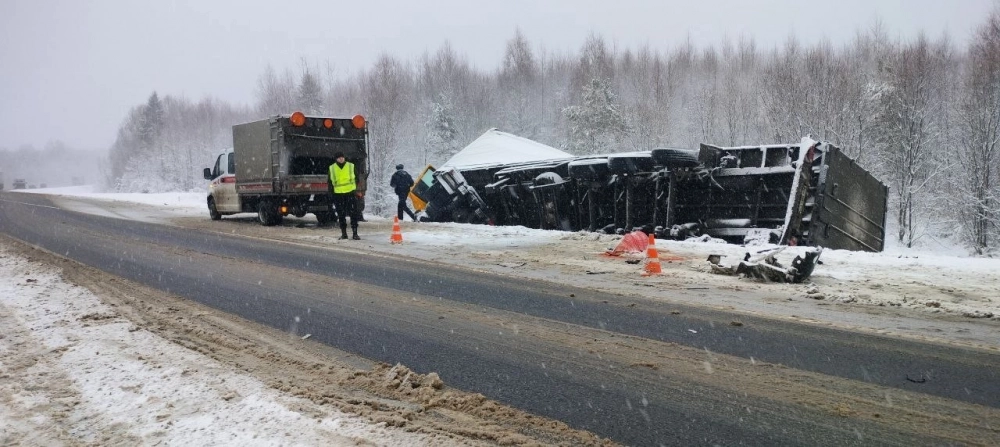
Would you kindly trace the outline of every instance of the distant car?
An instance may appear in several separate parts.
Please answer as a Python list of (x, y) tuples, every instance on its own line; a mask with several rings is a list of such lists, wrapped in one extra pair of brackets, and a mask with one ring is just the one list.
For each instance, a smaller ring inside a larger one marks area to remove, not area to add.
[(15, 179), (13, 183), (13, 189), (17, 190), (18, 189), (24, 189), (27, 187), (26, 180), (22, 179)]

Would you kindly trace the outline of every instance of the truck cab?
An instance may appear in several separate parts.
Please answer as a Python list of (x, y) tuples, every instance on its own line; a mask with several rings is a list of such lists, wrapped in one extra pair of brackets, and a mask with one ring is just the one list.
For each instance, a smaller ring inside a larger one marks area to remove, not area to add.
[(210, 180), (207, 202), (211, 219), (218, 220), (224, 215), (229, 215), (241, 212), (239, 197), (236, 193), (235, 160), (235, 154), (233, 148), (228, 148), (217, 156), (213, 168), (204, 168), (204, 176), (206, 180)]

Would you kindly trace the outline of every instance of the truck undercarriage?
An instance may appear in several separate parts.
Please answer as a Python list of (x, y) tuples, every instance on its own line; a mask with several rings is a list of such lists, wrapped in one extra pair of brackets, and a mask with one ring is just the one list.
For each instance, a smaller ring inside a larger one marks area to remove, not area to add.
[(732, 243), (762, 242), (867, 251), (883, 250), (888, 188), (831, 144), (804, 138), (800, 144), (724, 147), (702, 144), (698, 150), (663, 148), (646, 151), (524, 163), (443, 169), (422, 177), (412, 192), (424, 203), (428, 220), (494, 224), (569, 231), (585, 230), (624, 233), (638, 228), (662, 238), (683, 239), (705, 235)]

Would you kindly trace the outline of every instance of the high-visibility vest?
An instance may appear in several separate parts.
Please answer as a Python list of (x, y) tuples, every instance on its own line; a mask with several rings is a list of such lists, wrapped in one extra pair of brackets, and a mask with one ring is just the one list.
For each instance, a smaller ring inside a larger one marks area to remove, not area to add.
[(333, 192), (337, 194), (348, 193), (353, 192), (356, 188), (355, 170), (352, 162), (346, 162), (342, 168), (336, 163), (330, 164), (330, 180), (334, 183)]

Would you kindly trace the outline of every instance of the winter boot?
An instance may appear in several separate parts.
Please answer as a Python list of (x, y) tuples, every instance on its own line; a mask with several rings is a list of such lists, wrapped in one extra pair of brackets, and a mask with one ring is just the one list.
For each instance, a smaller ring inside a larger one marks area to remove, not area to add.
[[(356, 230), (354, 230), (353, 233), (352, 239), (355, 240), (361, 240), (361, 239)], [(346, 239), (346, 235), (345, 233), (345, 237)]]

